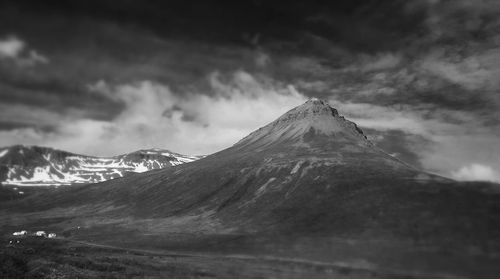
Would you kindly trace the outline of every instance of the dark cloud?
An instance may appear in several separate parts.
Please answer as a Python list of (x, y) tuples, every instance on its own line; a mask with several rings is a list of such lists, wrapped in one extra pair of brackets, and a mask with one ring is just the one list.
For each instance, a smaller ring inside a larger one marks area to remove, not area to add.
[(0, 130), (13, 130), (21, 128), (26, 128), (31, 126), (23, 123), (9, 122), (0, 122)]
[(38, 125), (22, 123), (10, 122), (0, 122), (0, 131), (14, 131), (19, 129), (23, 129), (30, 128), (41, 133), (52, 133), (57, 131), (57, 127), (49, 125)]
[[(425, 14), (425, 8), (418, 5), (408, 8), (407, 1), (356, 0), (332, 1), (286, 1), (282, 0), (260, 1), (222, 1), (218, 0), (198, 1), (141, 1), (135, 0), (117, 1), (62, 1), (52, 0), (40, 2), (17, 1), (7, 1), (4, 7), (27, 12), (48, 14), (52, 16), (84, 17), (141, 26), (163, 36), (174, 37), (186, 37), (203, 40), (241, 44), (241, 43), (252, 44), (252, 39), (259, 33), (261, 40), (277, 40), (296, 39), (299, 32), (308, 32), (345, 43), (351, 47), (368, 48), (376, 48), (380, 45), (384, 46), (419, 27)], [(380, 44), (373, 44), (376, 39)]]

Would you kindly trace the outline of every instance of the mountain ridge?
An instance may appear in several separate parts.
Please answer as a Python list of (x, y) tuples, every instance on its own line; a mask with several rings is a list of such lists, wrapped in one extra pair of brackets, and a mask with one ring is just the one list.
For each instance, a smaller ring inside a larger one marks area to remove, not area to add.
[(193, 161), (203, 156), (188, 156), (172, 152), (168, 150), (155, 148), (138, 150), (133, 152), (109, 157), (88, 156), (69, 152), (48, 147), (17, 145), (8, 147), (0, 148), (0, 165), (3, 169), (0, 177), (3, 184), (22, 186), (56, 186), (87, 183), (94, 183), (125, 176), (129, 174), (167, 167)]

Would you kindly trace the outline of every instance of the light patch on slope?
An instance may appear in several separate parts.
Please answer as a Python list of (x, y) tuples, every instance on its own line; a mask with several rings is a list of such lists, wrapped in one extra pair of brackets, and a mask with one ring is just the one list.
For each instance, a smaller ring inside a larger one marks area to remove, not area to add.
[(0, 158), (7, 154), (9, 150), (7, 149), (3, 149), (5, 150), (0, 151)]
[(150, 169), (143, 164), (138, 165), (136, 166), (134, 171), (140, 173), (145, 172), (149, 170)]
[(291, 171), (290, 174), (294, 174), (297, 173), (301, 166), (304, 162), (305, 161), (301, 161), (297, 162), (297, 163)]
[(36, 167), (34, 170), (33, 176), (32, 176), (31, 180), (38, 181), (43, 181), (41, 182), (50, 181), (54, 181), (59, 180), (59, 177), (56, 177), (50, 174), (50, 167), (48, 166), (44, 168), (40, 167)]
[(277, 178), (273, 177), (271, 178), (256, 191), (256, 196), (259, 197), (264, 193), (266, 189), (269, 184), (276, 180), (276, 179)]

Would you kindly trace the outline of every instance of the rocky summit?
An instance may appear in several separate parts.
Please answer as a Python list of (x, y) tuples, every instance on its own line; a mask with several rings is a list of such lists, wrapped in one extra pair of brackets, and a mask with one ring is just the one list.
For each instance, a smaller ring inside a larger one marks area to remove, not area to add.
[(307, 144), (307, 140), (315, 136), (329, 137), (328, 141), (343, 142), (359, 145), (371, 145), (363, 133), (355, 123), (347, 120), (338, 114), (337, 110), (328, 105), (326, 102), (318, 99), (311, 99), (305, 103), (289, 111), (271, 123), (249, 135), (236, 144), (239, 146), (253, 145), (254, 148), (263, 147), (274, 144), (286, 144), (292, 141), (299, 143)]

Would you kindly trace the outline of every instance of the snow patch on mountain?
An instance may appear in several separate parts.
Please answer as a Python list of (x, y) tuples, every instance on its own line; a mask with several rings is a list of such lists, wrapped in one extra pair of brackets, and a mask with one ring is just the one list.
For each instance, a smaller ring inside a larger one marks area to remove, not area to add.
[(303, 163), (304, 163), (303, 161), (299, 161), (291, 171), (290, 174), (294, 174), (297, 173), (297, 172), (300, 168)]
[(0, 158), (6, 155), (9, 151), (8, 149), (3, 149), (5, 150), (0, 151)]
[(153, 149), (141, 150), (131, 153), (108, 158), (87, 156), (74, 154), (54, 149), (34, 146), (14, 146), (0, 151), (0, 165), (4, 166), (7, 170), (5, 174), (3, 184), (22, 186), (43, 186), (80, 184), (95, 183), (111, 179), (122, 177), (130, 173), (136, 173), (178, 165), (195, 161), (203, 156), (188, 156), (161, 149)]

